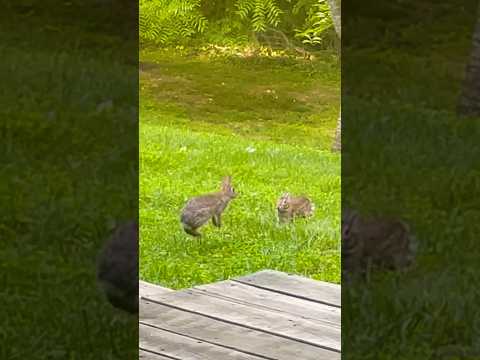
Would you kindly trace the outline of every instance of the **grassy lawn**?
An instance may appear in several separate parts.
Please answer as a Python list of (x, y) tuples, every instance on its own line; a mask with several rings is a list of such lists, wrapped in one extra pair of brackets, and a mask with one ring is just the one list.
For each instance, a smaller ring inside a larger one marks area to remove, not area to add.
[(330, 149), (334, 132), (340, 98), (340, 75), (338, 59), (330, 52), (324, 52), (315, 62), (307, 63), (291, 59), (261, 58), (246, 59), (240, 58), (215, 59), (198, 56), (183, 56), (164, 50), (143, 50), (140, 57), (141, 67), (145, 70), (140, 74), (141, 82), (141, 108), (144, 113), (162, 115), (162, 123), (169, 122), (174, 126), (186, 124), (191, 131), (212, 132), (227, 135), (237, 134), (249, 139), (272, 140), (278, 143), (298, 144), (321, 149)]
[[(123, 316), (109, 305), (97, 288), (95, 276), (95, 262), (98, 251), (107, 237), (111, 221), (134, 217), (137, 198), (135, 164), (138, 150), (131, 136), (137, 132), (137, 123), (131, 109), (136, 107), (137, 68), (127, 63), (123, 54), (125, 38), (115, 35), (115, 31), (98, 34), (100, 27), (90, 27), (97, 18), (89, 16), (90, 7), (76, 6), (75, 1), (64, 5), (53, 4), (55, 17), (44, 3), (33, 7), (33, 16), (4, 12), (1, 16), (3, 25), (13, 31), (1, 31), (0, 42), (2, 88), (1, 92), (0, 123), (0, 197), (2, 204), (0, 211), (0, 260), (1, 306), (0, 359), (106, 359), (133, 358), (137, 357), (138, 319)], [(112, 100), (112, 108), (97, 112), (99, 105)]]
[[(339, 95), (339, 80), (338, 65), (330, 54), (326, 53), (324, 59), (313, 64), (263, 59), (250, 60), (230, 59), (217, 60), (198, 57), (172, 56), (160, 51), (145, 51), (141, 55), (145, 70), (141, 75), (140, 160), (140, 207), (141, 229), (140, 273), (142, 279), (173, 288), (183, 288), (198, 284), (207, 283), (268, 268), (297, 273), (338, 284), (340, 277), (339, 242), (340, 190), (340, 156), (330, 152), (338, 109)], [(217, 190), (224, 175), (232, 175), (234, 185), (240, 196), (232, 201), (223, 218), (223, 228), (217, 229), (210, 224), (202, 228), (203, 238), (195, 239), (185, 234), (180, 226), (179, 214), (187, 199), (196, 195)], [(283, 191), (308, 194), (316, 205), (317, 211), (313, 219), (284, 226), (277, 225), (275, 203)]]
[[(407, 274), (377, 274), (369, 284), (359, 283), (342, 287), (342, 317), (343, 355), (349, 359), (479, 359), (479, 297), (475, 284), (479, 281), (477, 268), (479, 255), (478, 244), (480, 205), (477, 195), (480, 189), (480, 174), (478, 170), (480, 125), (478, 119), (457, 119), (455, 109), (470, 47), (476, 3), (472, 1), (466, 2), (463, 10), (452, 4), (433, 2), (430, 7), (409, 1), (405, 5), (411, 14), (395, 16), (386, 23), (370, 18), (361, 19), (363, 32), (349, 33), (345, 27), (345, 36), (351, 33), (350, 46), (342, 52), (342, 80), (349, 92), (342, 97), (345, 125), (343, 133), (342, 202), (353, 203), (366, 213), (383, 213), (399, 215), (410, 223), (419, 241), (417, 268)], [(391, 29), (379, 42), (377, 28), (382, 26)], [(369, 42), (367, 34), (377, 34), (377, 40)]]

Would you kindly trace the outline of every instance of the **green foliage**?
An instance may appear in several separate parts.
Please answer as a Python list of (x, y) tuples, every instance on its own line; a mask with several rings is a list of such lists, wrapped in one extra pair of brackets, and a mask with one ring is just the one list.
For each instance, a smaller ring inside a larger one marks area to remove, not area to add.
[(239, 0), (237, 4), (237, 12), (242, 19), (250, 19), (253, 30), (257, 32), (265, 31), (269, 25), (275, 27), (280, 23), (280, 16), (284, 13), (277, 4), (275, 0)]
[(231, 48), (237, 46), (243, 46), (249, 44), (250, 38), (246, 30), (247, 27), (239, 18), (235, 17), (233, 18), (223, 18), (219, 20), (210, 22), (203, 36), (206, 43), (211, 44), (228, 46)]
[(188, 38), (197, 33), (202, 33), (205, 29), (207, 25), (207, 19), (201, 14), (200, 10), (201, 0), (140, 0), (139, 28), (141, 41), (151, 41), (162, 44), (166, 44), (174, 42), (180, 39)]
[[(204, 0), (140, 0), (140, 41), (145, 42), (151, 42), (162, 45), (175, 44), (191, 38), (198, 34), (203, 34), (202, 40), (216, 44), (236, 44), (243, 43), (250, 38), (251, 31), (258, 33), (264, 32), (271, 28), (276, 28), (292, 36), (294, 28), (298, 38), (302, 39), (305, 44), (314, 45), (322, 44), (322, 38), (325, 32), (333, 26), (328, 6), (324, 0), (290, 0), (286, 1), (272, 0), (222, 0), (211, 2)], [(234, 41), (240, 39), (238, 43)]]
[(307, 15), (304, 27), (296, 30), (296, 37), (301, 38), (303, 43), (311, 45), (320, 45), (323, 41), (323, 36), (326, 31), (333, 29), (333, 23), (328, 4), (325, 0), (301, 0), (294, 6), (294, 12), (298, 12), (302, 9), (307, 9)]

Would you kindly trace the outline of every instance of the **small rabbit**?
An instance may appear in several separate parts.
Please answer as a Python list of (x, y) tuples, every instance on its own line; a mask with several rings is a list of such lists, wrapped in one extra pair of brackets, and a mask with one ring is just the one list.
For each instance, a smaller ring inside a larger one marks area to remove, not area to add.
[(214, 225), (221, 228), (221, 216), (224, 211), (231, 200), (237, 196), (237, 194), (231, 184), (231, 177), (228, 176), (223, 179), (221, 190), (218, 192), (195, 197), (188, 201), (181, 214), (181, 223), (184, 230), (187, 234), (197, 237), (202, 236), (197, 230), (211, 219)]
[(365, 273), (369, 266), (373, 266), (390, 270), (403, 270), (409, 267), (413, 262), (415, 254), (416, 241), (408, 225), (401, 220), (382, 217), (372, 218), (365, 218), (361, 216), (355, 211), (351, 209), (345, 209), (342, 214), (342, 268), (345, 273)]
[(279, 221), (283, 223), (293, 220), (296, 217), (308, 217), (312, 216), (315, 209), (313, 202), (306, 197), (305, 196), (293, 197), (288, 193), (284, 193), (280, 198), (277, 203), (277, 208)]
[(358, 229), (357, 222), (360, 220), (357, 212), (351, 209), (346, 209), (342, 211), (341, 226), (341, 246), (342, 268), (342, 272), (346, 275), (358, 272), (362, 265), (364, 250), (364, 242), (360, 236), (352, 235), (352, 230)]
[(115, 307), (132, 314), (137, 314), (139, 305), (138, 296), (138, 225), (137, 221), (130, 221), (116, 227), (115, 232), (107, 242), (99, 254), (97, 261), (97, 281), (109, 302)]

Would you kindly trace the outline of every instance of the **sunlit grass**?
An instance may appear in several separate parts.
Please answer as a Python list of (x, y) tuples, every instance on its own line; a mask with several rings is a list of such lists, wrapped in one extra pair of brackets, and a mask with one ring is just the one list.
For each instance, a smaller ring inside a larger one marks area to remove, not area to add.
[[(340, 274), (339, 247), (340, 185), (339, 170), (339, 155), (306, 147), (276, 144), (270, 141), (249, 140), (239, 137), (193, 132), (185, 128), (166, 127), (162, 125), (142, 122), (140, 137), (141, 147), (140, 186), (141, 239), (140, 272), (141, 278), (173, 288), (181, 288), (215, 281), (267, 268), (303, 274), (317, 279), (338, 283)], [(184, 233), (179, 222), (180, 211), (189, 197), (217, 190), (223, 175), (232, 175), (238, 197), (231, 202), (224, 215), (222, 228), (218, 229), (209, 224), (202, 228), (203, 237), (199, 239), (193, 238)], [(275, 202), (283, 191), (308, 194), (316, 204), (317, 212), (312, 219), (285, 226), (277, 225)]]

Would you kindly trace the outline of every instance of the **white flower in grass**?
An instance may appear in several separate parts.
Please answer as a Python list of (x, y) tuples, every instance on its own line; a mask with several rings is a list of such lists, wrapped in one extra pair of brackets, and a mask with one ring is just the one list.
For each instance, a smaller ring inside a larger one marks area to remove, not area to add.
[(252, 146), (248, 146), (246, 149), (247, 152), (249, 153), (253, 153), (257, 150)]

